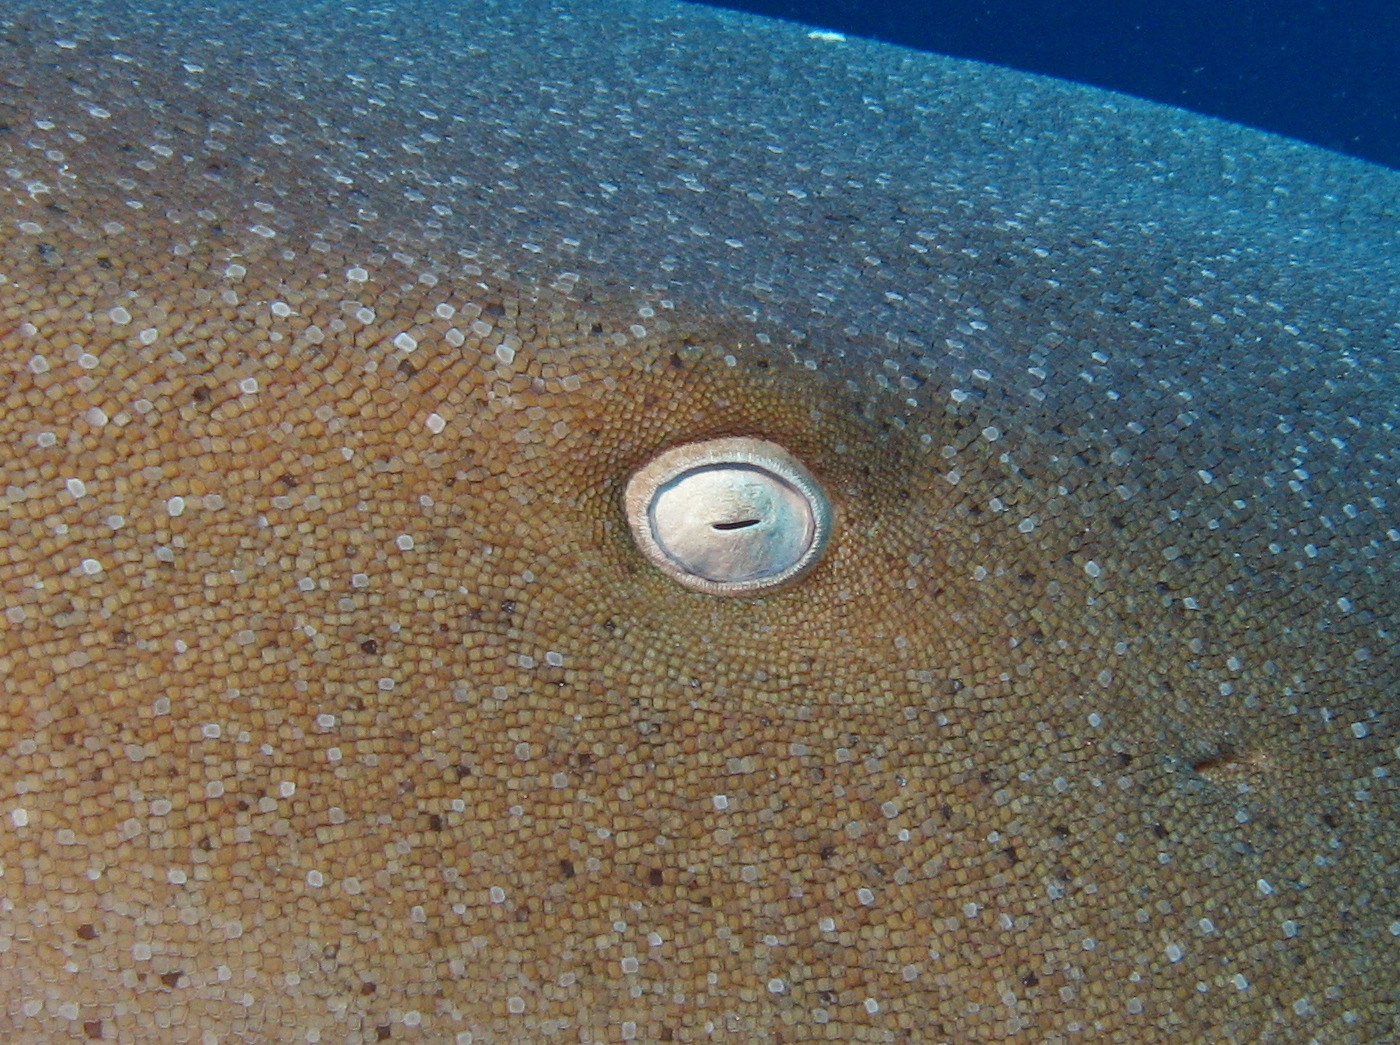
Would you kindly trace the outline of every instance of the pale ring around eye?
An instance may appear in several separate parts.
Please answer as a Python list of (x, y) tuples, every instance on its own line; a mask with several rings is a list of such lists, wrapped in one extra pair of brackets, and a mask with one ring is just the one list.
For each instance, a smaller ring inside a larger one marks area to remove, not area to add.
[(627, 518), (638, 547), (652, 563), (683, 586), (714, 595), (756, 596), (793, 582), (812, 568), (822, 555), (831, 532), (832, 514), (828, 499), (809, 471), (782, 446), (754, 437), (730, 437), (683, 445), (659, 454), (630, 477), (624, 496)]

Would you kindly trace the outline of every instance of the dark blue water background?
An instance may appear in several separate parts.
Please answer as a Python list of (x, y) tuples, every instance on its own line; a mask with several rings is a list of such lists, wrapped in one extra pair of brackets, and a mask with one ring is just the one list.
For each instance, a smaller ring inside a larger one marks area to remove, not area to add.
[(719, 5), (815, 25), (931, 51), (980, 60), (1100, 86), (1283, 134), (1400, 169), (1400, 2), (1392, 0), (1124, 0), (877, 0), (743, 0)]

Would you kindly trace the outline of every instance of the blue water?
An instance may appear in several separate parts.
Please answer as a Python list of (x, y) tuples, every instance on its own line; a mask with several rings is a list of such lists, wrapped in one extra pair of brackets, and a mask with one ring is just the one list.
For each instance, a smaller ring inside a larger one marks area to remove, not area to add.
[(1400, 4), (1370, 0), (1109, 0), (736, 0), (722, 6), (808, 23), (930, 51), (976, 59), (1108, 88), (1279, 133), (1400, 169)]

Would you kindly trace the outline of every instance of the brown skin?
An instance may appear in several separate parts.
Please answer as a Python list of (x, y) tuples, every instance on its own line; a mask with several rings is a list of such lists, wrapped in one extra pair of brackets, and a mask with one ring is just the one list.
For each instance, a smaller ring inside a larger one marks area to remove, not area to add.
[[(1325, 328), (1326, 308), (1274, 271), (1291, 313), (1276, 319), (1249, 270), (1218, 264), (1241, 288), (1200, 271), (1219, 243), (1126, 226), (1100, 240), (1066, 204), (1024, 244), (1013, 204), (954, 187), (903, 273), (931, 295), (925, 315), (973, 320), (1014, 343), (912, 373), (870, 333), (792, 344), (704, 299), (668, 301), (597, 277), (539, 286), (384, 214), (380, 239), (344, 224), (351, 188), (308, 179), (320, 162), (236, 119), (214, 132), (202, 102), (221, 66), (200, 82), (165, 60), (120, 69), (86, 37), (75, 54), (19, 25), (33, 69), (7, 78), (3, 169), (44, 170), (47, 192), (10, 177), (0, 198), (0, 695), (0, 1039), (7, 1041), (441, 1041), (1378, 1042), (1396, 1034), (1394, 690), (1397, 589), (1378, 489), (1393, 489), (1393, 433)], [(634, 547), (621, 506), (627, 476), (665, 448), (732, 434), (774, 440), (805, 462), (835, 504), (836, 527), (824, 559), (796, 585), (761, 598), (717, 598), (685, 590), (650, 566)], [(1269, 353), (1295, 318), (1315, 342), (1307, 374), (1279, 374)], [(85, 70), (122, 102), (96, 118), (64, 77)], [(307, 108), (274, 84), (237, 111)], [(1285, 485), (1301, 440), (1315, 475), (1296, 498)], [(1196, 355), (1239, 344), (1239, 365), (1195, 373)], [(851, 215), (847, 237), (881, 236), (884, 212)], [(170, 143), (160, 164), (131, 143)], [(1041, 354), (1041, 378), (1007, 361)], [(1259, 373), (1268, 389), (1220, 392)]]
[[(1385, 986), (1349, 983), (1346, 1023), (1324, 993), (1392, 949), (1390, 937), (1346, 928), (1371, 860), (1365, 847), (1342, 846), (1324, 873), (1310, 867), (1355, 808), (1325, 801), (1355, 774), (1314, 720), (1229, 717), (1190, 667), (1192, 637), (1241, 654), (1248, 680), (1316, 655), (1279, 637), (1293, 588), (1253, 584), (1205, 540), (1168, 562), (1141, 506), (1066, 462), (1094, 441), (1038, 443), (1052, 419), (939, 405), (905, 430), (871, 421), (829, 360), (813, 371), (725, 326), (682, 315), (636, 339), (622, 305), (455, 281), (399, 293), (327, 277), (357, 263), (353, 252), (302, 269), (250, 244), (234, 283), (205, 255), (178, 261), (146, 245), (116, 255), (132, 321), (113, 325), (109, 268), (73, 240), (63, 277), (42, 271), (22, 237), (7, 242), (4, 471), (11, 489), (4, 570), (5, 792), (28, 819), (0, 834), (13, 943), (0, 956), (8, 1033), (46, 1041), (136, 1034), (148, 1019), (291, 1042), (313, 1027), (378, 1036), (472, 1032), (479, 1040), (522, 1040), (557, 1019), (611, 1041), (632, 1023), (640, 1040), (705, 1040), (710, 1024), (751, 1039), (843, 1039), (886, 1030), (920, 1041), (1034, 1041), (1098, 1023), (1144, 1041), (1255, 1040), (1277, 1018), (1369, 1036), (1385, 1025)], [(836, 532), (823, 563), (790, 589), (752, 600), (684, 591), (640, 558), (620, 510), (622, 484), (648, 457), (679, 443), (741, 433), (779, 442), (807, 464), (836, 505)], [(311, 324), (328, 331), (348, 297), (374, 306), (374, 329), (307, 341)], [(1163, 583), (1220, 608), (1208, 629), (1160, 600)], [(47, 991), (82, 1018), (18, 1014)], [(986, 506), (992, 497), (1040, 525), (1026, 535)], [(452, 345), (476, 305), (493, 330)], [(62, 361), (70, 343), (101, 355), (93, 370)]]

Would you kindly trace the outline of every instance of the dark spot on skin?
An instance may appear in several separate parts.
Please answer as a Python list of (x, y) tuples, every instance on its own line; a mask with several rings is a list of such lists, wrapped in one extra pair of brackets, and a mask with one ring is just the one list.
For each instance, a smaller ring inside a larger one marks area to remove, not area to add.
[(361, 643), (360, 646), (363, 652), (369, 655), (377, 655), (380, 650), (376, 641), (372, 639), (368, 639)]
[(684, 362), (678, 353), (673, 352), (669, 357), (668, 363), (672, 368), (677, 370), (684, 369)]
[(1336, 829), (1336, 823), (1334, 817), (1330, 814), (1323, 814), (1321, 818), (1324, 825), (1331, 829)]
[(559, 862), (559, 869), (561, 876), (565, 879), (570, 879), (574, 877), (576, 872), (572, 861), (562, 858)]
[(505, 600), (500, 604), (500, 608), (503, 613), (509, 615), (514, 613), (517, 607), (517, 603), (513, 600)]
[(79, 938), (83, 940), (93, 940), (97, 938), (99, 934), (95, 927), (89, 923), (85, 923), (77, 928), (76, 933)]
[(1134, 760), (1132, 755), (1124, 752), (1118, 752), (1116, 756), (1121, 767), (1126, 767), (1132, 764)]
[(1161, 823), (1154, 823), (1152, 826), (1152, 830), (1156, 838), (1161, 839), (1166, 839), (1168, 836), (1168, 831)]
[(1229, 766), (1237, 761), (1237, 752), (1232, 744), (1226, 743), (1221, 745), (1217, 752), (1192, 762), (1191, 769), (1199, 774), (1206, 775), (1212, 771)]
[(376, 1027), (376, 1040), (381, 1041), (388, 1040), (391, 1036), (391, 1025), (386, 1024)]
[(397, 368), (406, 380), (412, 379), (418, 371), (407, 359), (400, 361)]
[(210, 396), (209, 390), (201, 386), (195, 388), (192, 393), (192, 397), (195, 402), (202, 403), (206, 402)]
[(1022, 985), (1028, 988), (1037, 986), (1039, 982), (1038, 977), (1033, 973), (1027, 973), (1021, 979)]
[(361, 984), (360, 993), (363, 996), (373, 995), (377, 989), (377, 983), (370, 981), (366, 981)]
[(990, 770), (983, 769), (979, 774), (980, 781), (984, 786), (992, 784), (994, 780), (994, 777)]
[(649, 886), (658, 887), (664, 884), (664, 876), (662, 870), (658, 868), (653, 868), (648, 871), (647, 878)]
[(428, 814), (428, 822), (429, 830), (433, 832), (442, 832), (444, 825), (442, 817), (438, 814)]
[(1019, 863), (1019, 858), (1014, 847), (1008, 847), (1002, 850), (1002, 854), (1008, 861), (1012, 867)]
[(1056, 836), (1062, 839), (1069, 838), (1071, 833), (1068, 827), (1057, 824), (1056, 825), (1052, 825), (1051, 830)]
[(86, 1037), (91, 1040), (100, 1040), (104, 1037), (102, 1020), (91, 1020), (84, 1022), (83, 1027)]
[(601, 324), (595, 323), (590, 326), (590, 333), (594, 335), (600, 335), (603, 331)]
[(161, 974), (159, 978), (166, 987), (172, 989), (176, 988), (180, 979), (184, 974), (182, 970), (178, 971), (172, 971)]
[(819, 852), (820, 858), (824, 861), (828, 861), (835, 857), (836, 853), (836, 848), (829, 844), (822, 847)]
[(239, 799), (235, 806), (238, 811), (243, 812), (248, 811), (250, 807), (248, 803), (245, 799)]

